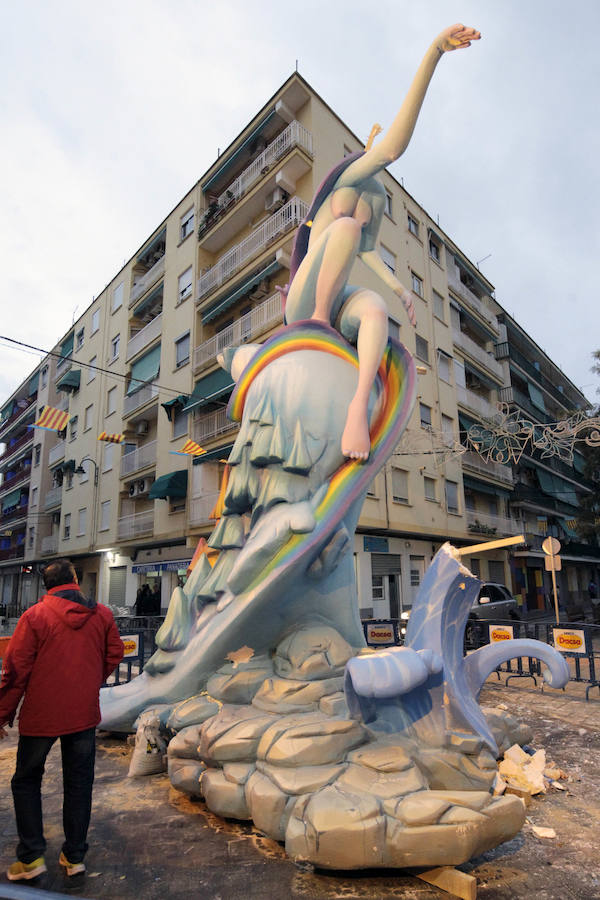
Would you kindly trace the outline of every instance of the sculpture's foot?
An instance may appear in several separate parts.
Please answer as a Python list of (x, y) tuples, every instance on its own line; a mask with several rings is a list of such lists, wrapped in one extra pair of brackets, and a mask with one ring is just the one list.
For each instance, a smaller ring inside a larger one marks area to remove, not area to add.
[(341, 442), (342, 453), (349, 458), (366, 460), (369, 455), (371, 446), (367, 410), (367, 403), (358, 398), (354, 397), (349, 406)]

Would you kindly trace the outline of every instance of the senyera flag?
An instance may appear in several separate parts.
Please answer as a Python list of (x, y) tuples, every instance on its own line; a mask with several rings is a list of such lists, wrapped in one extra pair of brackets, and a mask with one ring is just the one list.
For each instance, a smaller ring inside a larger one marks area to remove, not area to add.
[(68, 411), (61, 410), (48, 406), (44, 406), (38, 418), (34, 423), (32, 427), (38, 427), (47, 430), (58, 432), (65, 429), (68, 421), (69, 416)]
[(172, 453), (179, 455), (185, 455), (198, 456), (203, 455), (206, 451), (197, 443), (190, 439), (185, 442), (183, 447), (178, 451), (169, 451)]
[(118, 444), (122, 443), (125, 439), (125, 435), (121, 433), (107, 433), (106, 431), (102, 431), (98, 437), (99, 442), (100, 441)]

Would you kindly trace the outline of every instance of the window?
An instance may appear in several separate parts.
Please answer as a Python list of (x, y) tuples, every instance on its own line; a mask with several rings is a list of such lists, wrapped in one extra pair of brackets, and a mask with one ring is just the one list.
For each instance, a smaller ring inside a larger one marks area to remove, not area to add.
[(431, 428), (432, 424), (431, 411), (431, 407), (421, 402), (419, 403), (420, 419), (420, 423), (422, 427)]
[(174, 415), (173, 424), (173, 438), (179, 438), (188, 433), (188, 414), (183, 412), (180, 408)]
[(438, 263), (440, 263), (441, 257), (441, 250), (440, 246), (437, 241), (430, 237), (429, 242), (429, 252), (432, 259)]
[(424, 475), (424, 493), (425, 499), (435, 502), (437, 500), (436, 489), (436, 480), (433, 478)]
[(114, 361), (118, 357), (119, 353), (120, 339), (120, 335), (118, 334), (111, 340), (110, 351), (111, 355), (110, 356), (110, 361)]
[(386, 190), (385, 193), (385, 206), (384, 210), (386, 215), (388, 215), (391, 219), (393, 216), (393, 197), (391, 193)]
[(465, 509), (473, 511), (476, 509), (475, 495), (473, 491), (465, 487), (464, 491), (465, 505)]
[(445, 314), (444, 297), (434, 290), (432, 291), (433, 301), (433, 311), (435, 316), (440, 320), (445, 322)]
[(107, 391), (107, 415), (113, 414), (116, 410), (117, 389), (115, 385)]
[(450, 366), (450, 357), (442, 351), (438, 350), (438, 374), (440, 379), (447, 383), (451, 383)]
[(112, 501), (108, 500), (101, 503), (101, 513), (99, 531), (108, 530), (110, 523), (110, 514), (111, 502)]
[(47, 386), (48, 380), (48, 366), (44, 366), (41, 371), (41, 387), (44, 388)]
[(444, 438), (444, 442), (447, 446), (451, 446), (454, 442), (454, 422), (452, 418), (442, 413), (441, 418), (441, 425)]
[(408, 472), (404, 470), (392, 467), (391, 473), (392, 475), (392, 497), (394, 502), (404, 503), (408, 503)]
[(488, 565), (489, 581), (496, 583), (503, 584), (505, 579), (504, 568), (504, 562), (501, 560), (489, 560)]
[(417, 333), (416, 338), (416, 356), (424, 362), (429, 363), (428, 341), (419, 335)]
[(65, 513), (63, 521), (63, 537), (66, 541), (70, 538), (71, 518), (71, 513)]
[(394, 320), (388, 317), (388, 335), (400, 341), (400, 325)]
[(80, 474), (79, 483), (82, 484), (89, 480), (89, 475), (90, 467), (87, 460), (81, 462), (81, 467), (84, 471)]
[(423, 282), (421, 278), (415, 273), (411, 271), (411, 285), (412, 291), (418, 295), (418, 296), (423, 297)]
[(190, 338), (189, 330), (188, 332), (175, 341), (175, 363), (177, 369), (189, 362)]
[(192, 268), (191, 266), (187, 269), (179, 276), (178, 283), (178, 302), (181, 303), (192, 293)]
[(122, 282), (114, 288), (112, 302), (112, 311), (114, 312), (121, 307), (123, 302), (124, 286), (123, 282)]
[(419, 237), (419, 224), (417, 220), (409, 213), (407, 215), (408, 229), (410, 233), (412, 233), (415, 237)]
[(69, 437), (70, 441), (75, 440), (77, 436), (78, 426), (78, 416), (73, 416), (70, 421), (69, 426), (70, 426)]
[(99, 308), (92, 311), (91, 326), (91, 334), (96, 333), (99, 329), (99, 320), (100, 312)]
[(106, 472), (111, 470), (113, 466), (113, 461), (114, 455), (115, 445), (111, 443), (106, 443), (104, 449), (104, 456), (103, 467), (102, 471)]
[(38, 498), (38, 487), (36, 486), (37, 487), (33, 487), (31, 491), (31, 495), (30, 506), (33, 507), (37, 506)]
[(194, 228), (194, 210), (192, 206), (181, 218), (180, 231), (180, 241), (182, 241), (192, 233)]
[(77, 350), (81, 349), (84, 343), (84, 328), (82, 328), (76, 333), (75, 342), (75, 349)]
[(86, 529), (86, 514), (87, 512), (86, 507), (78, 510), (78, 525), (77, 536), (81, 536), (85, 535)]
[(488, 497), (488, 511), (491, 516), (496, 516), (499, 514), (498, 501), (497, 497)]
[(88, 384), (92, 382), (96, 378), (96, 374), (97, 356), (93, 356), (90, 360), (88, 372)]
[(390, 270), (393, 274), (396, 270), (396, 258), (395, 254), (390, 251), (385, 245), (381, 244), (380, 249), (380, 254), (382, 259), (385, 264)]
[(89, 430), (92, 426), (93, 403), (85, 408), (84, 417), (84, 431)]
[(459, 510), (458, 503), (458, 485), (456, 482), (445, 480), (445, 486), (446, 508), (449, 513), (458, 514)]
[(31, 549), (34, 545), (35, 537), (35, 527), (31, 526), (30, 528), (29, 526), (28, 539), (28, 545)]
[(68, 491), (69, 490), (73, 487), (73, 473), (72, 471), (68, 471), (65, 476), (65, 487)]
[(480, 559), (476, 558), (471, 558), (469, 567), (473, 575), (480, 578)]
[(33, 452), (34, 460), (34, 465), (35, 467), (39, 466), (41, 457), (41, 444), (37, 444), (34, 448), (34, 454)]

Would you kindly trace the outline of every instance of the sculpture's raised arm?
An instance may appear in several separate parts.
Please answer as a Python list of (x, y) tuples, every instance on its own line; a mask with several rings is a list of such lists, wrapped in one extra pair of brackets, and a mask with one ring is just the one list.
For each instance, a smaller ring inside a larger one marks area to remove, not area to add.
[(438, 62), (445, 52), (469, 47), (472, 41), (480, 39), (480, 33), (474, 29), (460, 24), (456, 24), (447, 28), (439, 34), (427, 51), (419, 67), (401, 107), (393, 122), (380, 141), (345, 170), (336, 183), (336, 188), (357, 185), (365, 179), (374, 175), (399, 158), (407, 147), (411, 137), (428, 87)]

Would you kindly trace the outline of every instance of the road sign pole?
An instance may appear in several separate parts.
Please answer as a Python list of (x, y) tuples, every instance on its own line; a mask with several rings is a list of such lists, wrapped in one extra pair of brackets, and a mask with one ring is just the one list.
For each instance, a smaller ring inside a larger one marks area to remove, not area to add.
[(551, 568), (551, 573), (553, 590), (554, 600), (556, 618), (557, 626), (559, 623), (559, 610), (558, 603), (556, 582), (555, 567), (555, 555), (550, 556)]

